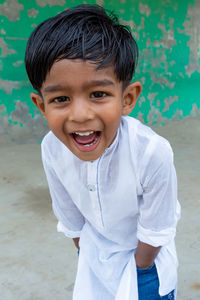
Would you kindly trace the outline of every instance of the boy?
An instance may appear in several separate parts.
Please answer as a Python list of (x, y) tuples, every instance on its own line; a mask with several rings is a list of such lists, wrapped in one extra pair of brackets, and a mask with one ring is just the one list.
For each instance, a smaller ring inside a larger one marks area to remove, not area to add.
[(26, 51), (26, 67), (29, 78), (37, 93), (31, 93), (31, 99), (46, 119), (51, 130), (45, 137), (42, 143), (42, 158), (52, 199), (54, 212), (58, 220), (57, 229), (73, 239), (80, 252), (77, 275), (73, 295), (73, 300), (141, 300), (174, 299), (177, 279), (177, 261), (174, 240), (179, 212), (177, 197), (176, 175), (173, 164), (173, 154), (168, 142), (135, 119), (127, 116), (133, 109), (142, 89), (139, 82), (130, 83), (136, 66), (138, 52), (136, 43), (128, 29), (120, 24), (115, 16), (106, 14), (102, 7), (88, 5), (83, 5), (73, 8), (45, 21), (36, 28), (29, 39)]

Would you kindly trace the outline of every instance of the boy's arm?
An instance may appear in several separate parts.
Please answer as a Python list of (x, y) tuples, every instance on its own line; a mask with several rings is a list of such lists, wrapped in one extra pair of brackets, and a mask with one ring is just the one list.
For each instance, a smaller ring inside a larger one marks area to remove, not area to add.
[(161, 247), (170, 243), (174, 239), (176, 232), (176, 228), (177, 222), (180, 216), (180, 206), (177, 199), (177, 183), (176, 174), (173, 162), (173, 153), (169, 145), (161, 144), (154, 148), (151, 144), (152, 152), (148, 148), (148, 154), (146, 160), (143, 161), (143, 168), (141, 168), (141, 172), (140, 181), (142, 185), (142, 197), (139, 203), (139, 214), (137, 228), (138, 245), (135, 256), (136, 260), (136, 265), (140, 268), (147, 268), (152, 264), (158, 254)]
[(153, 263), (161, 247), (154, 247), (140, 241), (139, 240), (137, 250), (135, 256), (136, 262), (136, 266), (140, 268), (145, 269), (151, 266)]
[(65, 186), (58, 176), (54, 169), (54, 166), (51, 160), (50, 156), (48, 152), (47, 146), (43, 140), (42, 147), (42, 160), (49, 187), (50, 192), (52, 200), (52, 205), (53, 211), (58, 220), (57, 229), (58, 232), (62, 232), (66, 236), (74, 239), (75, 237), (77, 240), (85, 223), (85, 219), (78, 208), (72, 200)]

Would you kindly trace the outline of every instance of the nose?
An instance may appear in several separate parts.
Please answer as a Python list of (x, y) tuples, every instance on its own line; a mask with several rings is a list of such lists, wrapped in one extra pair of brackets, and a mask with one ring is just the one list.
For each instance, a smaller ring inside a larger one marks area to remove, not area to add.
[(71, 104), (70, 109), (69, 120), (72, 122), (83, 123), (93, 119), (94, 117), (94, 113), (88, 100), (80, 99), (74, 99)]

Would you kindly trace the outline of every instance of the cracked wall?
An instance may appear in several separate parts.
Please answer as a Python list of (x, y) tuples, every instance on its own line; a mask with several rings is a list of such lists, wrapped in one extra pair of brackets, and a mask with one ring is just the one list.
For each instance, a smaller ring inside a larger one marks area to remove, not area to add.
[(117, 1), (111, 0), (76, 1), (70, 0), (0, 0), (0, 133), (10, 136), (13, 140), (21, 142), (40, 140), (47, 130), (46, 124), (31, 102), (29, 95), (32, 90), (25, 71), (24, 62), (24, 53), (28, 37), (37, 24), (69, 7), (83, 3), (98, 4), (116, 12), (120, 18), (121, 22), (130, 27), (138, 43), (140, 52), (139, 64), (134, 79), (142, 81), (143, 86), (143, 92), (132, 115), (151, 125), (157, 123), (163, 125), (172, 119), (181, 119), (189, 115), (196, 116), (200, 114), (200, 86), (199, 82), (200, 68), (200, 24), (199, 20), (200, 10), (200, 0), (185, 1), (171, 0), (121, 0)]

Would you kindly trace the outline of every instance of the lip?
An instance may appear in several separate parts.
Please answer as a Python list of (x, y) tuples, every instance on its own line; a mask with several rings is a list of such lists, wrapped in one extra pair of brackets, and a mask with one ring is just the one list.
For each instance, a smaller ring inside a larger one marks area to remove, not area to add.
[[(71, 133), (71, 138), (73, 142), (78, 149), (79, 151), (84, 152), (90, 152), (95, 150), (98, 146), (101, 140), (102, 134), (102, 132), (99, 132), (101, 133), (97, 136), (97, 140), (95, 142), (88, 146), (82, 145), (76, 142), (76, 141), (73, 137)], [(88, 132), (86, 131), (77, 131), (80, 132)]]

